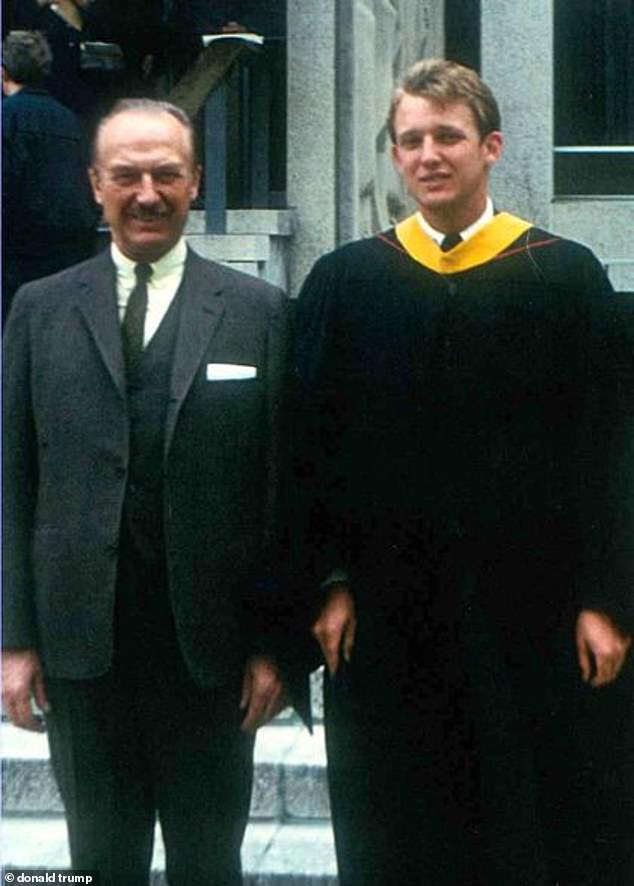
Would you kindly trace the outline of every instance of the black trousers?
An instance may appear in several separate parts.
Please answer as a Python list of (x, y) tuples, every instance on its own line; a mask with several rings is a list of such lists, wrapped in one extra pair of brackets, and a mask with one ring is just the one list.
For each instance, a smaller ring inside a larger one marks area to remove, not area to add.
[(116, 623), (116, 647), (112, 669), (101, 678), (78, 681), (48, 679), (49, 702), (48, 731), (52, 762), (66, 810), (73, 867), (100, 871), (102, 886), (144, 886), (148, 885), (156, 817), (160, 822), (166, 853), (166, 870), (170, 886), (239, 886), (241, 881), (240, 849), (247, 823), (252, 779), (253, 737), (240, 731), (239, 684), (212, 691), (202, 690), (192, 682), (177, 646), (162, 568), (144, 566), (127, 544), (119, 575)]

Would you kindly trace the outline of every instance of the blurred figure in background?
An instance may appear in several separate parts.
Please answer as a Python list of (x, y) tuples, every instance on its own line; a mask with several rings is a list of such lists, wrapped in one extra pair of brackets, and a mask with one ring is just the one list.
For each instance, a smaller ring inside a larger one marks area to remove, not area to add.
[(3, 42), (2, 83), (5, 99), (2, 105), (3, 221), (3, 287), (2, 320), (3, 326), (14, 292), (24, 283), (53, 273), (87, 258), (92, 254), (98, 213), (92, 197), (87, 174), (88, 157), (80, 126), (74, 114), (49, 94), (43, 85), (51, 68), (51, 50), (45, 38), (39, 33), (15, 31)]
[(90, 84), (81, 76), (81, 44), (86, 38), (87, 12), (92, 0), (63, 0), (53, 3), (48, 0), (17, 0), (11, 6), (6, 24), (9, 30), (20, 30), (41, 31), (49, 44), (52, 56), (50, 68), (45, 81), (45, 86), (52, 96), (65, 105), (81, 118), (88, 118), (95, 102), (95, 96)]

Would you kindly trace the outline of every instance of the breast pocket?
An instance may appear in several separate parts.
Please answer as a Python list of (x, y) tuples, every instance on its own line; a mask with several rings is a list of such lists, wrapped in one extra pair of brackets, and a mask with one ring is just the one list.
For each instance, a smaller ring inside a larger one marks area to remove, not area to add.
[(208, 363), (206, 366), (206, 379), (210, 382), (218, 382), (241, 381), (253, 380), (257, 378), (258, 372), (256, 365), (242, 364), (220, 363)]
[(257, 446), (261, 433), (264, 415), (264, 390), (262, 380), (258, 377), (239, 379), (208, 379), (202, 375), (184, 402), (179, 421), (179, 430), (185, 432), (187, 439), (203, 446), (213, 443), (229, 447), (248, 447)]

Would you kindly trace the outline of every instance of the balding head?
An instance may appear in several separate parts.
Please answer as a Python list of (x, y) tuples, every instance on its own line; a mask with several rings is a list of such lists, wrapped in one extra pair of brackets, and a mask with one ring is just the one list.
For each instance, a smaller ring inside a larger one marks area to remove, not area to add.
[(186, 115), (173, 105), (146, 100), (129, 100), (121, 103), (101, 122), (96, 136), (91, 177), (95, 199), (102, 205), (105, 219), (109, 223), (113, 240), (125, 255), (137, 262), (155, 262), (175, 246), (182, 234), (191, 202), (197, 196), (200, 172), (195, 164), (192, 128)]

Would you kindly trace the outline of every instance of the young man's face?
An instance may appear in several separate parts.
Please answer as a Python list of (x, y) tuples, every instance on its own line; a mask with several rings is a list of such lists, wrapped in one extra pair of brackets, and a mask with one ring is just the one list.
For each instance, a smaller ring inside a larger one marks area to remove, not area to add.
[(103, 206), (104, 216), (110, 227), (113, 240), (122, 252), (136, 262), (155, 262), (176, 244), (182, 234), (191, 202), (196, 197), (199, 183), (199, 169), (195, 169), (189, 133), (177, 119), (167, 112), (125, 111), (110, 120), (99, 134), (95, 165), (91, 171), (91, 179), (96, 200)]
[(393, 147), (393, 158), (396, 168), (427, 221), (441, 232), (460, 231), (476, 220), (485, 209), (490, 169), (500, 156), (502, 149), (502, 135), (496, 131), (481, 138), (471, 109), (463, 102), (441, 104), (430, 99), (406, 93), (397, 108), (394, 121), (396, 143)]

